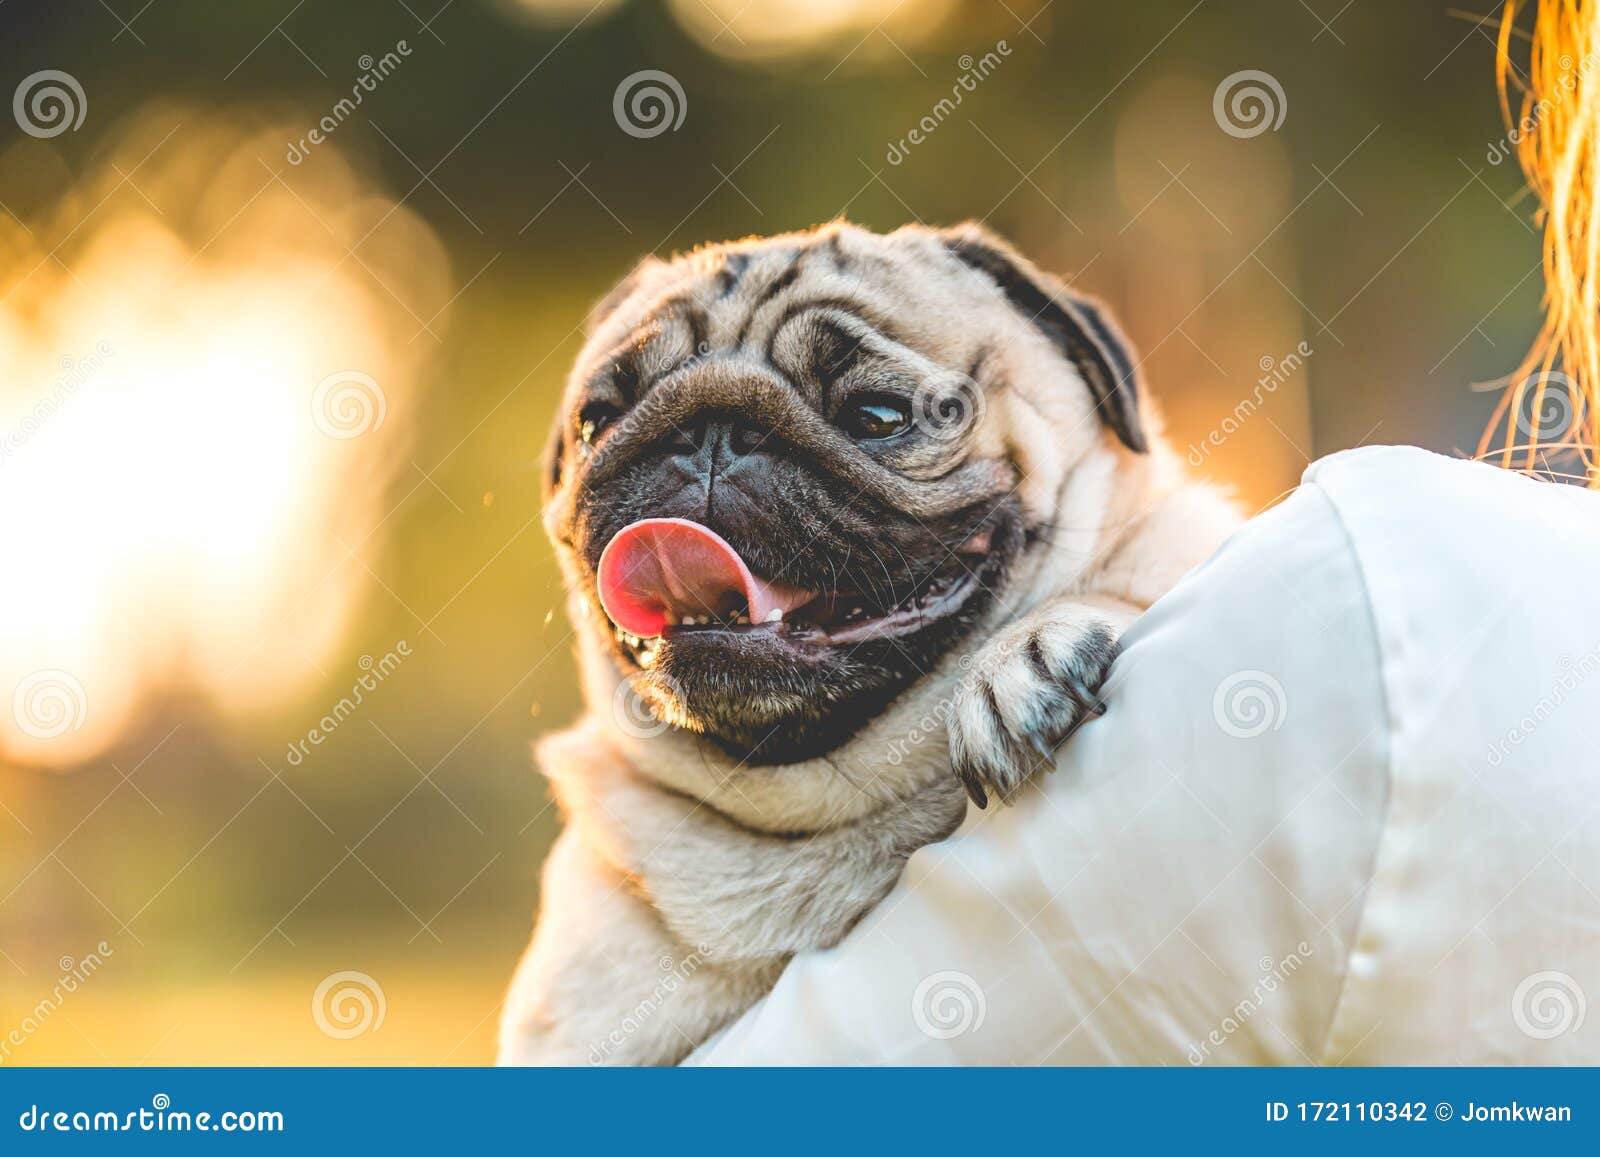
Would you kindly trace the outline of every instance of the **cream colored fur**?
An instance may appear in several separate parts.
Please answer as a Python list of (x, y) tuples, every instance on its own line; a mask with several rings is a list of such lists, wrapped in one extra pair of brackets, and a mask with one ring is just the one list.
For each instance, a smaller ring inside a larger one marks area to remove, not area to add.
[[(570, 600), (589, 711), (575, 727), (541, 741), (537, 754), (568, 823), (545, 865), (538, 930), (510, 989), (501, 1026), (501, 1061), (522, 1064), (674, 1064), (759, 1000), (794, 954), (829, 947), (894, 887), (909, 854), (952, 833), (968, 813), (968, 802), (952, 770), (952, 745), (972, 759), (1021, 727), (1046, 687), (1022, 653), (1033, 640), (1066, 663), (1089, 629), (1109, 627), (1115, 633), (1213, 551), (1239, 520), (1223, 495), (1189, 480), (1160, 435), (1148, 401), (1141, 410), (1151, 452), (1134, 454), (1109, 435), (1073, 366), (979, 272), (951, 268), (940, 233), (916, 228), (881, 237), (837, 223), (809, 234), (740, 243), (645, 267), (596, 328), (587, 354), (609, 348), (647, 317), (655, 300), (711, 273), (730, 248), (751, 255), (831, 243), (858, 259), (848, 285), (826, 268), (807, 269), (791, 293), (866, 298), (894, 319), (909, 343), (934, 365), (962, 368), (980, 344), (992, 351), (980, 375), (986, 404), (968, 453), (1006, 471), (1029, 526), (1042, 531), (1013, 568), (987, 623), (852, 738), (825, 757), (779, 767), (742, 766), (715, 745), (681, 729), (639, 739), (618, 725), (612, 710), (621, 672), (589, 591), (574, 590)], [(1024, 789), (999, 771), (988, 785), (1004, 799)], [(566, 517), (559, 495), (551, 504), (552, 525)]]

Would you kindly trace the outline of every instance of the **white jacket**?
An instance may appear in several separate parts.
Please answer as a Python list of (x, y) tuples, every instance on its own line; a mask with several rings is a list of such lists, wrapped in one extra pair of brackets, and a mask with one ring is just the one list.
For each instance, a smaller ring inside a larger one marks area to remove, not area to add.
[(1110, 683), (1110, 711), (1067, 745), (1057, 770), (1015, 807), (973, 811), (960, 833), (915, 855), (896, 890), (836, 949), (795, 959), (768, 998), (691, 1060), (717, 1064), (1600, 1064), (1600, 1013), (1587, 1017), (1588, 996), (1600, 997), (1600, 496), (1406, 448), (1370, 448), (1318, 461), (1289, 500), (1251, 522), (1130, 630)]

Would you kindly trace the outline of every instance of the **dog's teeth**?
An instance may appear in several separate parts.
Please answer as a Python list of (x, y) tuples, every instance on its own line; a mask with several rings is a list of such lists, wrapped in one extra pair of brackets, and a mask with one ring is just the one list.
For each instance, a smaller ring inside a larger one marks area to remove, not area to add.
[(764, 621), (769, 623), (782, 621), (783, 617), (783, 610), (779, 607), (774, 607), (767, 614)]

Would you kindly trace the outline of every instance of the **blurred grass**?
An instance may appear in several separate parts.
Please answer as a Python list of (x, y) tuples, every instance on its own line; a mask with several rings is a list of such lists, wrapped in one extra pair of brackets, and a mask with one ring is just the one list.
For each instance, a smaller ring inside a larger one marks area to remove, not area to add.
[(13, 1048), (8, 1063), (26, 1065), (101, 1064), (128, 1065), (300, 1065), (493, 1064), (499, 995), (505, 981), (504, 950), (518, 950), (491, 934), (476, 957), (454, 946), (430, 952), (404, 944), (300, 943), (299, 948), (320, 960), (350, 959), (381, 986), (385, 1007), (380, 1027), (343, 1040), (321, 1032), (312, 1014), (311, 997), (324, 974), (320, 967), (307, 970), (277, 965), (233, 975), (203, 969), (188, 977), (159, 968), (119, 979), (115, 956), (96, 979), (65, 999), (38, 1031)]

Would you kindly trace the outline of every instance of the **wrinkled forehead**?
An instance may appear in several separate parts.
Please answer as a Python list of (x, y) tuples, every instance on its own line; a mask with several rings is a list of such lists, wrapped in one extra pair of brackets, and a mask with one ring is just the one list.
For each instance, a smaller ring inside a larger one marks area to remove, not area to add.
[(977, 289), (970, 271), (928, 236), (902, 233), (885, 237), (854, 230), (830, 231), (709, 247), (638, 274), (638, 283), (598, 324), (576, 366), (578, 378), (624, 349), (645, 350), (656, 344), (681, 354), (766, 348), (776, 331), (798, 311), (824, 304), (856, 315), (894, 340), (937, 358), (949, 340), (948, 314)]

